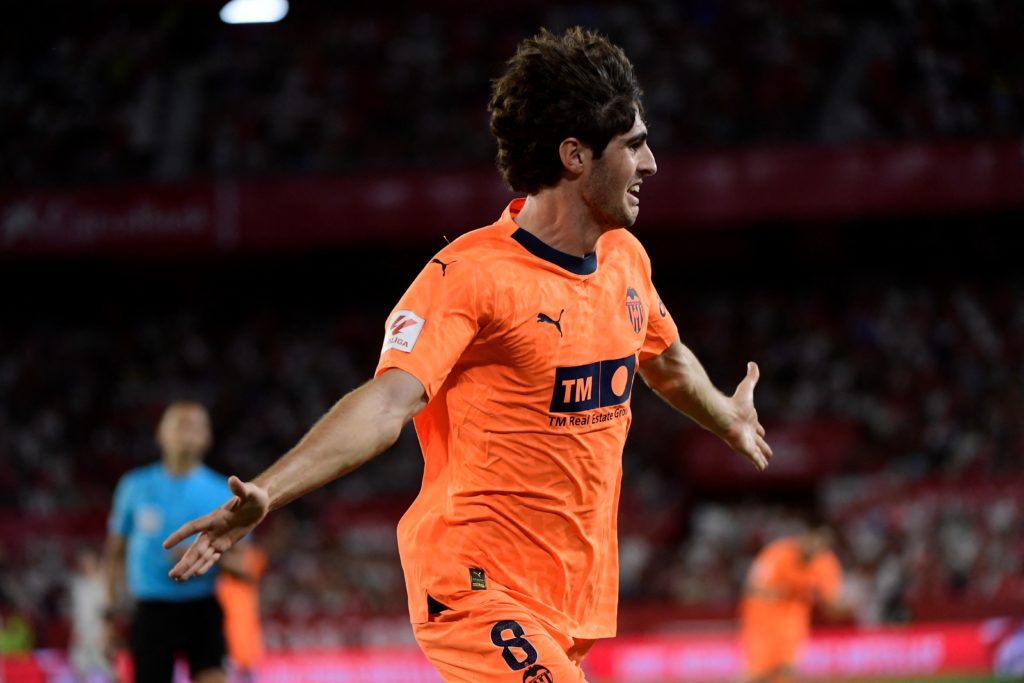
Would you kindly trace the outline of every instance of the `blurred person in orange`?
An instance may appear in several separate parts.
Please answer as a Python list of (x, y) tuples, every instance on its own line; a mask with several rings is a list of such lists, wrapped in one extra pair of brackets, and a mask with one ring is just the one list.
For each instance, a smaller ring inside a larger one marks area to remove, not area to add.
[(795, 663), (801, 648), (809, 636), (812, 611), (817, 606), (828, 619), (843, 619), (849, 616), (850, 610), (841, 598), (842, 580), (842, 567), (832, 548), (835, 533), (821, 520), (810, 519), (802, 533), (773, 541), (764, 547), (756, 557), (748, 572), (739, 609), (740, 645), (744, 662), (744, 683), (785, 683), (795, 680)]
[(165, 548), (200, 533), (170, 576), (181, 581), (202, 575), (271, 511), (349, 472), (392, 445), (407, 422), (413, 419), (425, 462), (421, 491), (399, 523), (398, 540), (414, 637), (431, 663), (448, 683), (584, 682), (581, 661), (597, 639), (615, 636), (618, 600), (617, 518), (624, 442), (631, 422), (630, 395), (637, 373), (666, 402), (721, 438), (760, 471), (772, 456), (752, 400), (759, 370), (753, 362), (731, 396), (716, 389), (695, 354), (681, 342), (676, 325), (652, 283), (650, 257), (629, 229), (639, 215), (639, 187), (657, 171), (644, 120), (639, 82), (624, 52), (601, 35), (575, 27), (558, 36), (546, 30), (522, 42), (491, 90), (491, 129), (498, 143), (498, 165), (509, 187), (527, 195), (512, 200), (495, 223), (463, 234), (429, 260), (388, 317), (375, 377), (340, 400), (288, 453), (250, 483), (230, 478), (234, 498), (166, 538)]
[(228, 654), (233, 670), (232, 680), (242, 683), (250, 683), (256, 679), (256, 670), (264, 655), (259, 599), (259, 581), (267, 566), (267, 554), (252, 542), (239, 544), (221, 563), (222, 571), (217, 580), (215, 594), (224, 612), (224, 623)]

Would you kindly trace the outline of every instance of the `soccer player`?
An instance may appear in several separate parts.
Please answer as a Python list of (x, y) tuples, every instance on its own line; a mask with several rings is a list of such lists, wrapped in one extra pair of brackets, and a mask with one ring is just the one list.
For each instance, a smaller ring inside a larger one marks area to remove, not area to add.
[(740, 645), (744, 660), (744, 683), (785, 683), (794, 680), (795, 662), (801, 648), (808, 636), (812, 609), (816, 604), (828, 618), (839, 619), (850, 615), (850, 610), (841, 599), (842, 571), (840, 563), (831, 549), (834, 534), (823, 522), (813, 522), (799, 535), (780, 539), (768, 544), (756, 557), (749, 570), (740, 607)]
[(391, 445), (406, 422), (413, 418), (425, 460), (421, 491), (399, 524), (398, 535), (414, 634), (425, 654), (446, 681), (584, 681), (580, 662), (595, 640), (615, 634), (618, 577), (616, 524), (623, 446), (630, 422), (629, 400), (636, 372), (664, 399), (716, 434), (761, 470), (772, 456), (752, 402), (759, 371), (753, 362), (731, 397), (716, 390), (696, 357), (679, 339), (675, 324), (652, 284), (650, 260), (628, 229), (638, 217), (640, 186), (658, 170), (647, 140), (639, 84), (623, 51), (596, 34), (575, 27), (558, 36), (546, 31), (522, 42), (494, 86), (489, 107), (498, 150), (497, 164), (509, 186), (527, 197), (513, 200), (494, 224), (465, 234), (440, 251), (423, 269), (388, 318), (376, 378), (344, 397), (282, 458), (251, 482), (229, 479), (235, 497), (219, 509), (183, 527), (166, 540), (168, 548), (197, 532), (202, 532), (170, 574), (181, 581), (202, 574), (270, 511), (353, 469)]
[(109, 605), (115, 605), (124, 581), (136, 604), (131, 623), (130, 646), (137, 683), (172, 683), (175, 653), (186, 655), (194, 683), (221, 683), (226, 680), (223, 662), (226, 654), (222, 611), (214, 596), (214, 573), (208, 574), (192, 584), (180, 584), (167, 576), (179, 557), (161, 547), (161, 540), (175, 528), (232, 495), (225, 478), (202, 464), (202, 458), (213, 442), (209, 416), (202, 404), (175, 401), (166, 409), (159, 423), (156, 438), (162, 454), (160, 462), (133, 470), (124, 475), (116, 487), (105, 549)]
[(260, 619), (259, 592), (259, 581), (266, 568), (267, 554), (253, 542), (237, 545), (233, 566), (229, 571), (222, 571), (217, 580), (215, 594), (224, 612), (224, 628), (228, 652), (232, 668), (231, 679), (237, 683), (251, 683), (256, 680), (256, 672), (264, 654), (262, 629)]

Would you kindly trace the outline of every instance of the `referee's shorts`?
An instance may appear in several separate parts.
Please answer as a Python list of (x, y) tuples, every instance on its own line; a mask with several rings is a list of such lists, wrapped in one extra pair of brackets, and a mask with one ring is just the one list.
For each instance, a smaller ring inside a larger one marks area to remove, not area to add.
[(194, 600), (178, 601), (139, 600), (137, 604), (131, 630), (131, 647), (136, 683), (172, 683), (175, 656), (181, 654), (187, 659), (192, 678), (207, 669), (223, 669), (226, 655), (222, 609), (214, 596)]

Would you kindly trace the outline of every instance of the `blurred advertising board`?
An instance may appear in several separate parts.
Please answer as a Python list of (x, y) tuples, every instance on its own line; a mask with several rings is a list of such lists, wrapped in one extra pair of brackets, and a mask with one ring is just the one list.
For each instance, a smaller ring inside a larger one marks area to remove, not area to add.
[[(921, 677), (962, 674), (974, 675), (995, 673), (1004, 677), (1024, 677), (1024, 622), (1020, 619), (994, 619), (978, 622), (865, 628), (837, 628), (816, 630), (798, 662), (800, 674), (815, 680), (868, 679), (879, 677)], [(741, 665), (733, 631), (720, 631), (624, 637), (599, 643), (584, 663), (591, 683), (655, 683), (732, 681), (738, 677)], [(371, 648), (271, 652), (260, 669), (257, 683), (437, 683), (441, 680), (414, 645)], [(0, 680), (4, 683), (72, 683), (76, 680), (64, 652), (38, 651), (30, 656), (0, 658)], [(186, 683), (184, 671), (179, 668), (178, 683)], [(101, 677), (86, 680), (101, 683)]]
[[(1002, 645), (1010, 641), (1013, 633), (1009, 619), (982, 622), (860, 629), (820, 629), (811, 638), (797, 663), (800, 675), (813, 680), (868, 679), (880, 677), (913, 677), (960, 674), (989, 674)], [(677, 681), (736, 681), (741, 673), (740, 654), (733, 634), (721, 634), (690, 634), (621, 638), (595, 648), (587, 661), (590, 678), (597, 683), (630, 682), (671, 683)]]
[[(168, 254), (299, 249), (360, 244), (389, 245), (401, 242), (431, 244), (494, 221), (512, 196), (492, 167), (334, 177), (201, 180), (178, 184), (140, 183), (0, 192), (0, 254)], [(765, 222), (927, 215), (1018, 207), (1024, 200), (1024, 156), (1018, 141), (997, 140), (837, 147), (776, 147), (704, 153), (659, 158), (660, 173), (644, 190), (642, 231), (652, 233)]]

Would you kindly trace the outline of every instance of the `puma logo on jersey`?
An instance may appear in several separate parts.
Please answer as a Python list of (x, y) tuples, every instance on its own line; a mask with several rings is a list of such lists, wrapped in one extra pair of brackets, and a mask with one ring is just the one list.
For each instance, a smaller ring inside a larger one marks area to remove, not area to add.
[(564, 313), (564, 309), (562, 309), (557, 320), (553, 319), (544, 313), (538, 313), (537, 322), (548, 323), (554, 325), (558, 330), (560, 337), (563, 337), (562, 330), (560, 325), (560, 321)]
[(456, 261), (445, 263), (439, 259), (435, 258), (431, 262), (432, 264), (435, 263), (441, 266), (442, 274), (443, 278), (446, 274), (446, 270), (448, 266), (456, 262)]

